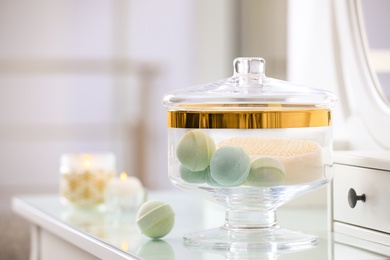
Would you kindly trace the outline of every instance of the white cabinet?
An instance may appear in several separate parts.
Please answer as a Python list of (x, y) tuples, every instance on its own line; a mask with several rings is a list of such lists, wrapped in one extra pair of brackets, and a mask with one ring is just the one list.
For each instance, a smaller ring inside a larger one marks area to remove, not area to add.
[(332, 229), (337, 233), (340, 233), (374, 242), (379, 251), (390, 251), (390, 165), (390, 152), (359, 152), (350, 152), (336, 153), (335, 158), (333, 183), (331, 189), (330, 203), (332, 211), (331, 218)]

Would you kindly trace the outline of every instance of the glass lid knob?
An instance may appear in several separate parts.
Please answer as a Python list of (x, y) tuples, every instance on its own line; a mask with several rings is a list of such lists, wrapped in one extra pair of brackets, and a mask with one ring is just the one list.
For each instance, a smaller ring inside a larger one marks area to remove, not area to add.
[(265, 60), (261, 58), (236, 58), (233, 63), (234, 65), (234, 76), (245, 75), (245, 74), (260, 75), (264, 75), (265, 73)]

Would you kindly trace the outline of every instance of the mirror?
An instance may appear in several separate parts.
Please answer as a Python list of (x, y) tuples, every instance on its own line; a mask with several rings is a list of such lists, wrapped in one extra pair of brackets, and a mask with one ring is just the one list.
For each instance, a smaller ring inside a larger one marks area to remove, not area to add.
[(358, 149), (390, 149), (390, 140), (389, 136), (390, 128), (390, 54), (390, 39), (388, 27), (390, 19), (388, 13), (390, 9), (390, 0), (333, 0), (334, 21), (335, 37), (335, 57), (337, 69), (340, 102), (346, 112), (346, 121), (351, 122), (350, 129), (354, 134), (350, 135), (348, 142), (362, 144)]
[(366, 38), (368, 58), (372, 68), (373, 78), (377, 84), (377, 88), (379, 92), (390, 105), (390, 31), (388, 27), (390, 24), (390, 17), (389, 13), (390, 9), (390, 1), (386, 0), (361, 0), (360, 9), (361, 7), (362, 20), (362, 29), (364, 29), (363, 36)]

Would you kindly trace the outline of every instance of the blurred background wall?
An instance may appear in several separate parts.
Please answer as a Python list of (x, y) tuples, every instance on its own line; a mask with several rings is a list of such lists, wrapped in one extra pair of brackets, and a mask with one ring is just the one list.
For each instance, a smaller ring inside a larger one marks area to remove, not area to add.
[(238, 56), (261, 56), (267, 60), (267, 75), (286, 79), (287, 1), (232, 1), (220, 0), (211, 2), (204, 0), (135, 1), (49, 0), (2, 0), (0, 4), (0, 189), (2, 194), (40, 192), (57, 192), (59, 160), (61, 153), (113, 151), (117, 156), (118, 170), (137, 176), (151, 189), (164, 189), (172, 187), (167, 178), (166, 145), (166, 117), (162, 102), (163, 95), (175, 89), (209, 82), (232, 76), (232, 60)]

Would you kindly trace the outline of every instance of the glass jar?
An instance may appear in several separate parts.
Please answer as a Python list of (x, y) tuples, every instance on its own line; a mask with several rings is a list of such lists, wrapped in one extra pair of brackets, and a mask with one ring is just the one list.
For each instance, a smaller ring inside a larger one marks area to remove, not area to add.
[(114, 154), (108, 153), (102, 153), (100, 154), (62, 154), (60, 161), (60, 195), (61, 201), (65, 204), (84, 207), (95, 206), (104, 203), (105, 191), (108, 183), (116, 174), (116, 159)]
[(317, 242), (317, 237), (289, 231), (277, 225), (275, 209), (288, 201), (306, 192), (322, 187), (332, 179), (332, 109), (337, 99), (332, 93), (322, 90), (300, 86), (265, 76), (265, 61), (261, 58), (236, 58), (233, 63), (234, 73), (232, 77), (216, 82), (176, 91), (164, 97), (164, 103), (168, 116), (168, 156), (169, 178), (175, 186), (204, 196), (208, 199), (226, 207), (226, 215), (225, 224), (219, 228), (184, 235), (185, 242), (190, 245), (217, 248), (289, 248), (297, 246), (314, 246)]

